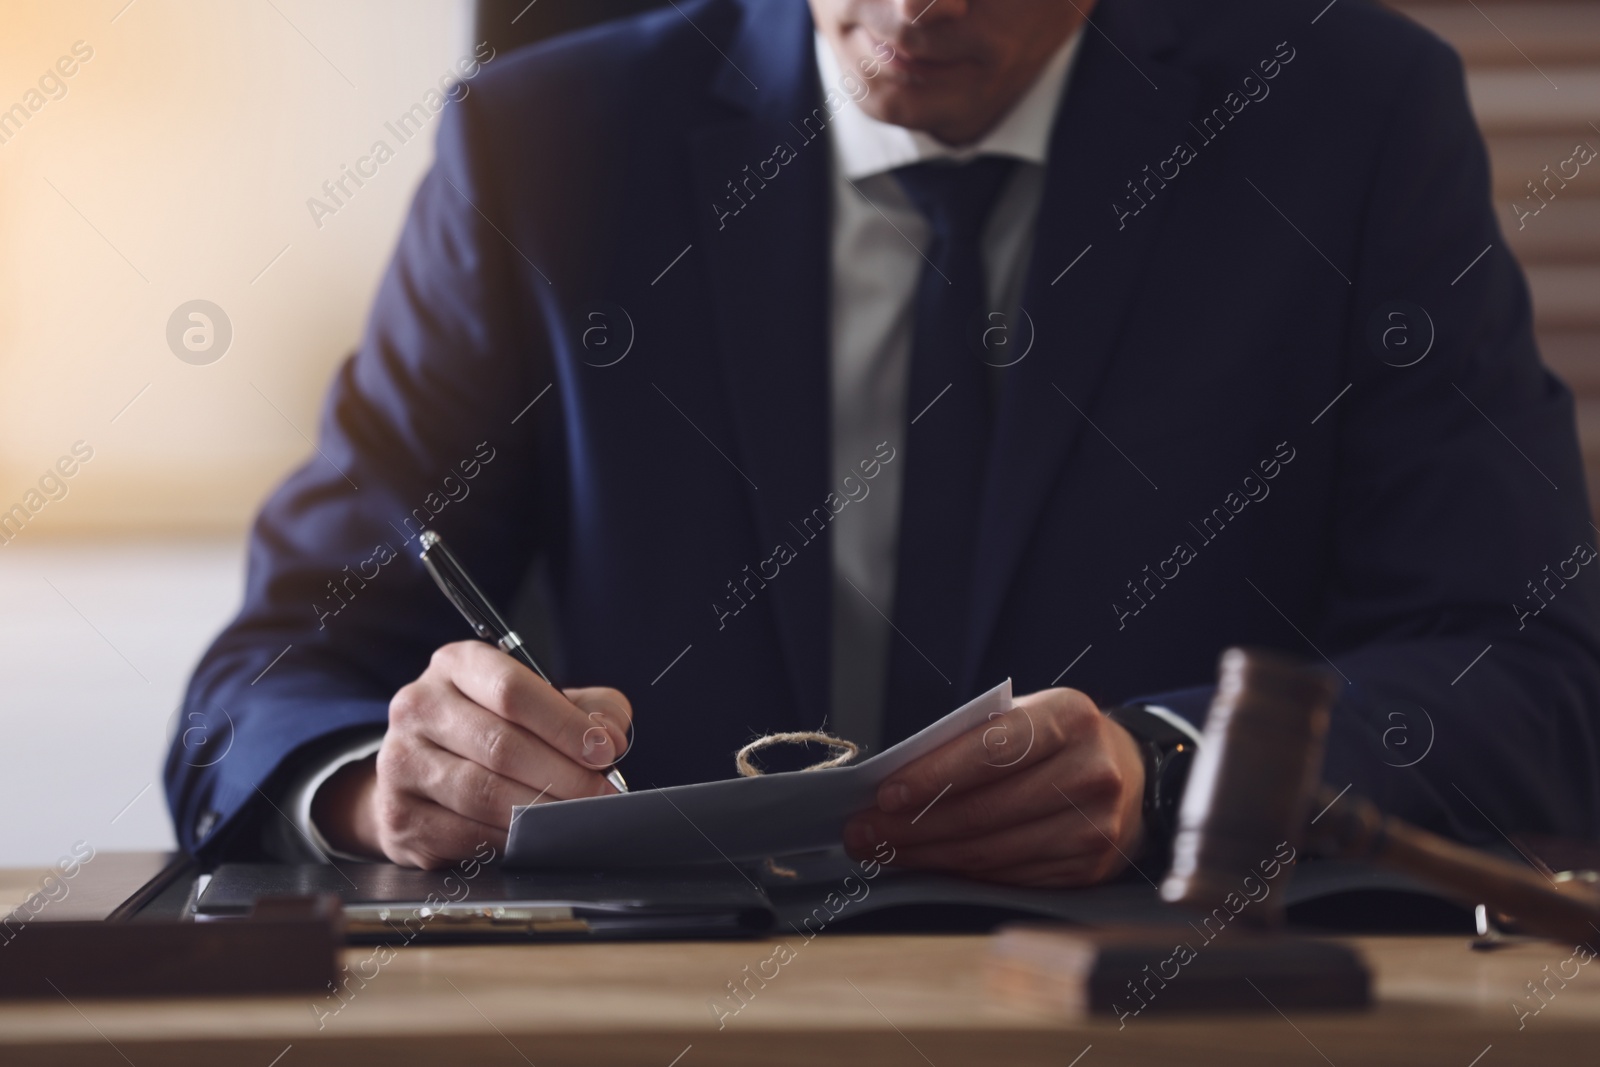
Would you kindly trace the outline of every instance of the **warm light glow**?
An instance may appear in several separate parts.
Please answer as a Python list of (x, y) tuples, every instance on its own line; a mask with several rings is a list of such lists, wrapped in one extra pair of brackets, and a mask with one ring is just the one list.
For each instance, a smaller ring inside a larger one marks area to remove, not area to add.
[[(240, 529), (271, 485), (308, 454), (323, 391), (336, 364), (354, 345), (414, 187), (431, 160), (439, 116), (402, 146), (383, 127), (421, 99), (453, 63), (471, 54), (468, 5), (458, 0), (319, 3), (310, 0), (23, 2), (0, 2), (0, 348), (0, 512), (23, 500), (79, 441), (94, 452), (53, 500), (32, 515), (20, 538), (45, 539), (67, 532), (203, 531)], [(198, 299), (222, 308), (227, 324), (180, 317), (195, 346), (226, 324), (233, 335), (221, 359), (179, 359), (168, 343), (168, 322), (179, 306)], [(306, 202), (385, 137), (395, 154), (334, 214), (315, 219)]]

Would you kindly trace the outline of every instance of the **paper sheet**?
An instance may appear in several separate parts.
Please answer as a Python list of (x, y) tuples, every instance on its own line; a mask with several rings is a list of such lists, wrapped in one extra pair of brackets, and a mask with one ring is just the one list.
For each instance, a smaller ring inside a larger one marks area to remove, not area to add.
[(509, 866), (611, 868), (717, 861), (745, 862), (839, 845), (844, 824), (851, 815), (873, 806), (876, 788), (893, 772), (1013, 706), (1009, 679), (889, 749), (851, 766), (714, 781), (600, 797), (515, 807), (505, 863)]

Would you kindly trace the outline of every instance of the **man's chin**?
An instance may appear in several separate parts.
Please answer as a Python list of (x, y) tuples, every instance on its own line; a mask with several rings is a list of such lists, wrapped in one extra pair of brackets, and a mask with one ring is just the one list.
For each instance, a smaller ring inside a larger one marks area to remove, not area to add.
[(948, 95), (942, 91), (936, 93), (910, 86), (895, 86), (885, 91), (875, 92), (861, 102), (862, 110), (878, 121), (919, 131), (944, 140), (951, 140), (941, 131), (949, 131), (957, 127), (961, 109), (944, 103)]

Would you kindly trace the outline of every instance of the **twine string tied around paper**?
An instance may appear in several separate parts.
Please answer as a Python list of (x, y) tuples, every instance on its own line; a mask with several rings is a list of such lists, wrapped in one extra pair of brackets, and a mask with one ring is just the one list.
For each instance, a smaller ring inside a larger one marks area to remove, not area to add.
[[(845, 765), (859, 755), (860, 747), (854, 742), (819, 731), (792, 731), (765, 735), (743, 746), (735, 755), (736, 766), (741, 777), (761, 777), (765, 772), (755, 766), (750, 757), (760, 750), (780, 744), (799, 744), (814, 743), (824, 745), (834, 750), (836, 755), (800, 769), (805, 772)], [(779, 864), (773, 856), (764, 859), (763, 870), (774, 876), (791, 880), (798, 878), (798, 872), (792, 868)]]
[(769, 734), (758, 738), (739, 749), (735, 756), (738, 773), (743, 777), (762, 776), (765, 772), (753, 764), (749, 757), (760, 750), (780, 744), (799, 744), (814, 743), (824, 745), (834, 750), (836, 754), (829, 758), (802, 768), (802, 772), (846, 765), (860, 753), (860, 746), (854, 742), (819, 731), (792, 731)]

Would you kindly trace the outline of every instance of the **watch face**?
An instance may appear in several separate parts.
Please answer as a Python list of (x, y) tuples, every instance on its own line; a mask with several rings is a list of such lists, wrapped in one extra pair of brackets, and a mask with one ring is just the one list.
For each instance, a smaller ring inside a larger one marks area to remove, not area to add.
[(1170, 722), (1141, 705), (1113, 708), (1106, 713), (1138, 741), (1145, 762), (1146, 772), (1144, 807), (1147, 822), (1158, 835), (1170, 836), (1176, 826), (1177, 815), (1197, 748), (1192, 738)]
[(1194, 746), (1185, 742), (1169, 751), (1161, 761), (1157, 774), (1155, 805), (1169, 826), (1175, 826), (1177, 812), (1194, 757)]
[(1164, 752), (1183, 746), (1192, 747), (1193, 737), (1144, 705), (1118, 707), (1108, 712), (1109, 716), (1125, 728), (1133, 736), (1152, 743)]

